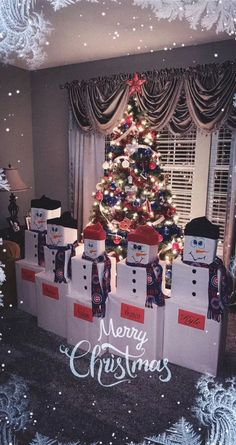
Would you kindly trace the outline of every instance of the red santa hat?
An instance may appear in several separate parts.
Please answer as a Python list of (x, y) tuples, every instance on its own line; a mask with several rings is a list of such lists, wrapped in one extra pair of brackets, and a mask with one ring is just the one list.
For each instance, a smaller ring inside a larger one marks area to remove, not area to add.
[(83, 233), (83, 237), (84, 239), (101, 240), (105, 240), (106, 238), (106, 233), (101, 224), (102, 223), (97, 222), (97, 223), (86, 226)]
[(152, 226), (146, 225), (141, 225), (136, 228), (136, 230), (131, 231), (128, 235), (128, 241), (137, 242), (135, 243), (150, 245), (155, 245), (159, 244), (162, 240), (163, 238)]

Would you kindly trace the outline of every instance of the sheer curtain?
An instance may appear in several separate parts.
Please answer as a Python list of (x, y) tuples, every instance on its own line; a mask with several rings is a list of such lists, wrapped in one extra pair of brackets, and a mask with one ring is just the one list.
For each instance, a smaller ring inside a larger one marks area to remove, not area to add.
[(79, 237), (84, 227), (88, 223), (93, 200), (92, 194), (96, 189), (96, 184), (99, 182), (103, 175), (102, 165), (104, 161), (105, 153), (105, 136), (100, 134), (90, 133), (84, 133), (74, 121), (71, 112), (70, 114), (69, 137), (69, 191), (71, 212), (78, 221), (78, 231)]

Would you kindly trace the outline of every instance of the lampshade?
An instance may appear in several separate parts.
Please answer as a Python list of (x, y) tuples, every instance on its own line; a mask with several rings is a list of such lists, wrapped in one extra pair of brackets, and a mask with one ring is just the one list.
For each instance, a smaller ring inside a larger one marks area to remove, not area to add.
[(21, 178), (19, 172), (17, 168), (11, 167), (11, 165), (9, 165), (8, 168), (4, 168), (4, 173), (7, 180), (10, 186), (10, 191), (12, 192), (16, 192), (25, 191), (29, 189), (29, 188)]

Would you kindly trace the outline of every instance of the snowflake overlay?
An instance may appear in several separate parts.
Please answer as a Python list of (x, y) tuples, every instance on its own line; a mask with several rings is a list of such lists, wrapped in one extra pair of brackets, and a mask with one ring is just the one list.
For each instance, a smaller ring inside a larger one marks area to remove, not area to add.
[(27, 393), (27, 388), (22, 379), (16, 376), (12, 376), (8, 383), (0, 387), (0, 444), (3, 445), (15, 444), (15, 433), (18, 431), (23, 429), (28, 422), (30, 417), (27, 408), (28, 403), (25, 397)]
[[(6, 279), (6, 276), (4, 270), (5, 265), (0, 261), (0, 287), (1, 287), (3, 283)], [(4, 306), (4, 302), (3, 301), (4, 297), (0, 288), (0, 307), (3, 307)], [(0, 245), (2, 245), (2, 239), (0, 239)]]
[(1, 167), (0, 169), (0, 190), (4, 190), (8, 191), (10, 190), (10, 186), (8, 182), (5, 177), (4, 171)]
[(184, 1), (182, 0), (133, 0), (133, 4), (139, 6), (143, 9), (143, 8), (150, 7), (155, 14), (158, 19), (166, 19), (170, 21), (174, 20), (178, 18), (181, 20), (184, 16)]
[[(48, 0), (51, 4), (53, 7), (55, 11), (60, 10), (58, 9), (64, 8), (66, 7), (74, 4), (81, 1), (82, 0)], [(93, 3), (97, 3), (100, 1), (96, 0), (86, 0)], [(113, 1), (117, 1), (115, 0), (110, 0)]]
[(215, 26), (216, 28), (216, 33), (222, 32), (226, 32), (230, 35), (236, 33), (236, 0), (194, 0), (196, 1), (188, 0), (133, 0), (133, 3), (143, 8), (150, 7), (159, 19), (167, 19), (171, 21), (177, 18), (181, 19), (186, 18), (190, 23), (191, 28), (196, 29), (198, 25), (208, 30)]
[[(0, 0), (0, 55), (3, 61), (7, 63), (13, 61), (15, 57), (25, 60), (30, 68), (36, 68), (40, 66), (46, 58), (46, 54), (43, 48), (47, 41), (47, 37), (52, 31), (51, 24), (44, 18), (43, 13), (37, 12), (33, 9), (38, 0)], [(236, 33), (236, 0), (133, 0), (133, 4), (142, 8), (151, 8), (155, 15), (160, 19), (166, 19), (170, 21), (186, 18), (190, 23), (191, 28), (196, 29), (197, 25), (208, 30), (214, 26), (216, 27), (216, 32), (226, 32), (230, 35)], [(76, 4), (82, 0), (47, 0), (51, 5), (55, 11)], [(86, 0), (92, 3), (99, 3), (99, 0)], [(116, 3), (119, 0), (109, 0)]]
[(2, 0), (0, 3), (0, 56), (5, 63), (13, 61), (15, 57), (26, 60), (29, 67), (33, 68), (41, 64), (45, 59), (46, 55), (42, 48), (46, 41), (46, 37), (51, 31), (50, 23), (46, 21), (42, 13), (36, 13), (33, 9), (34, 0)]
[(235, 33), (236, 29), (236, 24), (235, 20), (236, 16), (236, 0), (199, 0), (195, 2), (189, 1), (188, 0), (185, 9), (185, 16), (190, 23), (192, 29), (196, 29), (198, 25), (208, 30), (215, 26), (216, 26), (216, 33), (222, 32), (226, 32), (230, 35)]
[[(200, 434), (195, 432), (193, 426), (183, 418), (182, 418), (164, 433), (159, 435), (145, 438), (141, 445), (213, 445), (235, 445), (236, 441), (236, 378), (226, 380), (224, 386), (216, 382), (213, 377), (203, 376), (198, 381), (196, 386), (199, 394), (193, 412), (202, 426), (207, 427), (208, 435), (206, 439), (203, 439)], [(12, 376), (8, 383), (0, 387), (0, 445), (17, 444), (16, 432), (20, 430), (23, 430), (30, 420), (30, 413), (28, 409), (27, 394), (27, 388), (22, 379)], [(55, 440), (37, 433), (29, 445), (63, 445)], [(78, 445), (82, 442), (71, 442), (64, 445)]]
[[(3, 295), (1, 289), (1, 287), (3, 283), (6, 279), (6, 274), (5, 276), (4, 269), (5, 265), (0, 261), (0, 307), (4, 306), (3, 305)], [(0, 190), (10, 191), (10, 186), (4, 175), (4, 171), (1, 167), (0, 170)], [(3, 243), (3, 241), (1, 237), (0, 240), (0, 247)]]

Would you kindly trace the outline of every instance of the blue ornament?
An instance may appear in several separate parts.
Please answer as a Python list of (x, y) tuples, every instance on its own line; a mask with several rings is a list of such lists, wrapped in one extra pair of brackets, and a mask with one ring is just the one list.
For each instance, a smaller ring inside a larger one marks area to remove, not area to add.
[(170, 240), (171, 239), (169, 227), (165, 226), (158, 228), (158, 232), (163, 236), (163, 242), (166, 242)]
[(134, 200), (133, 205), (136, 207), (140, 207), (141, 204), (140, 201), (136, 200)]
[(107, 204), (111, 207), (114, 207), (112, 206), (116, 205), (117, 201), (117, 198), (115, 197), (111, 197), (109, 196), (107, 200)]
[(170, 227), (170, 234), (173, 236), (174, 235), (178, 237), (182, 236), (182, 232), (181, 228), (176, 225), (177, 224), (172, 224)]
[(113, 182), (112, 182), (109, 187), (111, 191), (112, 189), (113, 191), (117, 189), (115, 188), (117, 188), (115, 183)]
[(164, 227), (164, 235), (167, 236), (170, 234), (170, 230), (169, 227), (165, 226)]
[(158, 210), (158, 202), (156, 201), (152, 203), (151, 202), (151, 206), (152, 210)]

